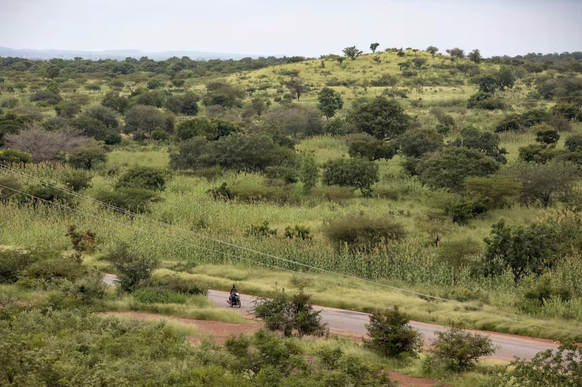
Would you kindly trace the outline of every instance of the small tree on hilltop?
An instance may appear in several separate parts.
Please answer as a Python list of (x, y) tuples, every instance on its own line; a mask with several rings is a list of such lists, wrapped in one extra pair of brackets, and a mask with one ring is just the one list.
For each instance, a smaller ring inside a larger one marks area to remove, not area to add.
[(479, 49), (475, 49), (470, 53), (468, 55), (468, 59), (477, 64), (479, 64), (483, 59), (480, 53)]
[(465, 58), (465, 53), (462, 49), (455, 47), (456, 48), (448, 49), (445, 51), (453, 58), (458, 58), (460, 59)]
[(347, 47), (343, 49), (343, 51), (344, 55), (352, 60), (354, 60), (359, 56), (363, 54), (363, 51), (360, 50), (355, 47), (357, 46), (350, 46), (352, 47)]
[(340, 110), (343, 106), (343, 100), (341, 94), (330, 88), (324, 87), (318, 95), (318, 107), (321, 111), (326, 117), (328, 119), (334, 116), (338, 110)]
[(378, 49), (379, 43), (372, 43), (370, 46), (370, 50), (371, 50), (373, 54), (374, 52), (375, 54), (377, 47)]
[(423, 342), (421, 334), (409, 325), (410, 321), (409, 317), (404, 313), (399, 311), (398, 305), (392, 310), (388, 309), (384, 310), (375, 310), (370, 317), (370, 323), (366, 325), (368, 335), (371, 339), (364, 339), (364, 347), (388, 357), (410, 357), (419, 358), (418, 354)]
[(426, 50), (428, 52), (432, 55), (433, 59), (435, 55), (439, 50), (437, 47), (433, 46), (429, 46)]

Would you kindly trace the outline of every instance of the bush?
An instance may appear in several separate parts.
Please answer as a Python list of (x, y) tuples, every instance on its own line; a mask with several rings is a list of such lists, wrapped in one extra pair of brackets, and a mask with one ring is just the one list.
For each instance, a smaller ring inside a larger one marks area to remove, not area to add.
[(536, 142), (544, 144), (556, 144), (559, 140), (560, 136), (557, 130), (545, 123), (531, 127), (531, 131), (536, 134)]
[(132, 294), (133, 298), (139, 302), (144, 303), (170, 303), (185, 304), (189, 298), (186, 294), (178, 293), (170, 291), (147, 288), (142, 288), (137, 290)]
[(364, 339), (364, 347), (388, 357), (410, 357), (419, 358), (418, 354), (423, 343), (421, 334), (409, 325), (410, 321), (409, 317), (404, 313), (400, 312), (396, 305), (393, 310), (388, 309), (384, 310), (375, 310), (370, 317), (370, 323), (366, 325), (368, 335), (371, 339)]
[(325, 235), (335, 248), (340, 249), (345, 246), (351, 251), (370, 251), (393, 240), (402, 239), (407, 235), (403, 225), (388, 217), (383, 218), (371, 219), (361, 215), (353, 214), (344, 218), (331, 222), (324, 230)]
[(285, 229), (285, 237), (292, 239), (311, 240), (312, 238), (310, 234), (310, 230), (308, 227), (299, 225), (295, 225), (294, 227), (288, 226)]
[(20, 273), (18, 283), (21, 286), (28, 288), (36, 288), (38, 283), (52, 283), (64, 279), (73, 282), (83, 277), (87, 274), (86, 268), (82, 265), (81, 261), (74, 256), (64, 256), (61, 251), (53, 251), (47, 250), (39, 253), (35, 261), (30, 264)]
[(264, 237), (268, 238), (273, 237), (277, 235), (277, 229), (272, 229), (269, 227), (269, 223), (270, 222), (266, 221), (263, 224), (259, 225), (251, 225), (247, 233), (248, 236), (259, 237)]
[(286, 184), (291, 184), (295, 183), (299, 181), (299, 174), (296, 168), (291, 167), (287, 166), (270, 166), (265, 169), (267, 177), (271, 179), (279, 179), (284, 180)]
[(481, 357), (491, 355), (495, 353), (496, 348), (489, 337), (478, 334), (472, 334), (461, 329), (454, 327), (445, 332), (435, 332), (436, 338), (431, 349), (435, 359), (442, 362), (446, 369), (455, 372), (464, 372), (473, 369), (478, 361)]
[(351, 158), (358, 157), (362, 157), (368, 160), (373, 161), (382, 159), (387, 160), (391, 159), (395, 154), (395, 149), (389, 143), (382, 141), (377, 140), (368, 142), (364, 141), (354, 141), (349, 144), (349, 150), (348, 152)]
[(10, 176), (0, 176), (0, 203), (7, 203), (10, 199), (12, 197), (18, 193), (21, 189), (21, 185), (18, 179)]
[(494, 127), (494, 130), (496, 133), (501, 132), (518, 132), (521, 128), (521, 120), (518, 114), (513, 113), (504, 117), (503, 120)]
[(0, 163), (5, 164), (26, 164), (32, 162), (32, 156), (28, 153), (20, 150), (7, 148), (7, 149), (0, 150)]
[(92, 141), (87, 143), (80, 149), (74, 152), (69, 153), (67, 161), (73, 168), (90, 170), (97, 166), (106, 162), (107, 160), (107, 156), (104, 148), (100, 142)]
[(582, 135), (580, 134), (573, 134), (568, 137), (565, 142), (565, 147), (572, 152), (576, 152), (577, 148), (582, 147)]
[(203, 137), (210, 141), (216, 140), (218, 137), (218, 129), (212, 120), (204, 117), (200, 117), (182, 121), (177, 125), (176, 132), (176, 136), (179, 140), (184, 141), (188, 140), (194, 137)]
[(75, 225), (69, 225), (68, 231), (65, 235), (69, 237), (71, 241), (74, 250), (78, 252), (93, 252), (98, 244), (98, 241), (95, 233), (88, 230), (81, 232), (77, 231)]
[(75, 192), (78, 192), (84, 189), (91, 187), (92, 184), (91, 181), (93, 177), (91, 173), (81, 170), (69, 170), (64, 173), (62, 177), (62, 181), (66, 187)]
[(444, 147), (443, 136), (433, 130), (420, 128), (421, 129), (414, 129), (410, 130), (398, 137), (396, 141), (396, 146), (404, 156), (418, 158), (428, 153), (439, 151)]
[(482, 247), (479, 242), (469, 237), (461, 239), (444, 241), (439, 244), (437, 251), (437, 260), (452, 268), (453, 270), (454, 282), (457, 283), (459, 276), (461, 270), (468, 267), (477, 262), (482, 252)]
[(116, 281), (119, 285), (121, 290), (127, 292), (132, 292), (137, 289), (142, 284), (149, 280), (154, 270), (159, 267), (159, 262), (154, 259), (149, 258), (136, 251), (131, 249), (127, 244), (122, 243), (106, 255), (104, 259), (109, 262), (118, 272), (118, 277)]
[(411, 117), (406, 114), (401, 106), (395, 101), (389, 100), (384, 97), (378, 97), (373, 100), (355, 107), (351, 117), (351, 119), (357, 131), (367, 133), (379, 140), (389, 140), (398, 136), (410, 128), (412, 121)]
[(350, 186), (360, 190), (363, 196), (371, 196), (372, 189), (371, 186), (379, 181), (378, 171), (379, 166), (373, 162), (362, 158), (346, 159), (343, 158), (335, 160), (330, 160), (323, 165), (323, 176), (322, 181), (324, 185)]
[(95, 194), (94, 199), (130, 212), (140, 213), (149, 212), (149, 208), (150, 204), (160, 201), (160, 199), (157, 193), (146, 189), (134, 188), (118, 188), (114, 192), (106, 191), (100, 191)]
[(315, 198), (322, 198), (330, 202), (337, 203), (344, 200), (350, 199), (355, 197), (354, 189), (349, 187), (344, 187), (336, 185), (330, 185), (332, 186), (313, 187), (310, 192), (310, 197)]
[(0, 249), (0, 284), (11, 284), (17, 282), (21, 272), (28, 266), (38, 260), (39, 258), (35, 252), (15, 250), (13, 249)]
[(156, 168), (141, 166), (134, 166), (130, 168), (120, 176), (116, 184), (116, 188), (136, 188), (147, 189), (155, 191), (164, 191), (166, 182), (163, 172)]
[(256, 318), (263, 320), (267, 329), (273, 331), (279, 331), (283, 332), (285, 336), (291, 336), (295, 330), (300, 337), (306, 335), (319, 336), (323, 335), (325, 331), (325, 326), (321, 322), (320, 311), (314, 311), (312, 306), (309, 301), (311, 296), (306, 294), (302, 289), (290, 298), (283, 290), (279, 290), (273, 299), (259, 299), (256, 303), (253, 309), (253, 313)]
[(167, 129), (164, 115), (156, 108), (152, 106), (136, 105), (128, 111), (125, 116), (125, 124), (126, 122), (125, 131), (127, 133), (133, 133), (140, 132), (150, 133), (159, 127)]
[(62, 101), (63, 99), (60, 95), (46, 90), (41, 90), (31, 95), (30, 100), (32, 102), (43, 102), (47, 104), (48, 105), (56, 105)]
[(59, 189), (44, 185), (29, 185), (24, 190), (25, 194), (17, 194), (17, 201), (21, 204), (31, 202), (35, 207), (40, 203), (46, 204), (55, 203), (71, 207), (76, 207), (77, 203), (75, 197)]
[(480, 91), (470, 97), (467, 103), (467, 108), (472, 109), (477, 108), (487, 110), (503, 110), (508, 107), (501, 100), (497, 98), (491, 93), (487, 93)]
[(191, 295), (207, 295), (208, 288), (205, 284), (193, 279), (183, 277), (175, 274), (159, 276), (153, 277), (149, 284), (157, 289)]

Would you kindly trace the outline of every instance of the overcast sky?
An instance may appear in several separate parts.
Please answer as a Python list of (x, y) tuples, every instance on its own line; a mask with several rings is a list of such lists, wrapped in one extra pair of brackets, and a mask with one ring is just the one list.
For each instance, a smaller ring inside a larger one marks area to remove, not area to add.
[(184, 50), (267, 55), (279, 54), (313, 56), (330, 53), (340, 53), (343, 47), (356, 45), (367, 52), (371, 42), (379, 42), (381, 47), (410, 47), (424, 49), (431, 44), (444, 49), (457, 46), (468, 51), (478, 47), (484, 56), (525, 54), (529, 52), (549, 52), (582, 51), (582, 0), (340, 0), (41, 0), (0, 0), (0, 46), (15, 48), (96, 50), (115, 49), (138, 49), (146, 51)]

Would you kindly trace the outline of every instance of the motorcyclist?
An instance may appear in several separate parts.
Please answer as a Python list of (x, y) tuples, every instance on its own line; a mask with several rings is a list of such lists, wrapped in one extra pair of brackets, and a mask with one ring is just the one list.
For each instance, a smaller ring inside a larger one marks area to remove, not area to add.
[(238, 291), (236, 288), (236, 286), (234, 283), (230, 291), (230, 296), (229, 298), (231, 303), (233, 302), (234, 298), (234, 294), (239, 292)]

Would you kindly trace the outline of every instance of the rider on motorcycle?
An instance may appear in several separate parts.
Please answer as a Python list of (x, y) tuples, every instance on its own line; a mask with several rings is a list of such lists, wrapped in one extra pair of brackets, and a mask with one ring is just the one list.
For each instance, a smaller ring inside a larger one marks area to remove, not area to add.
[(234, 283), (230, 291), (230, 303), (231, 301), (231, 304), (234, 299), (234, 294), (239, 292), (238, 291), (236, 288), (236, 286)]

